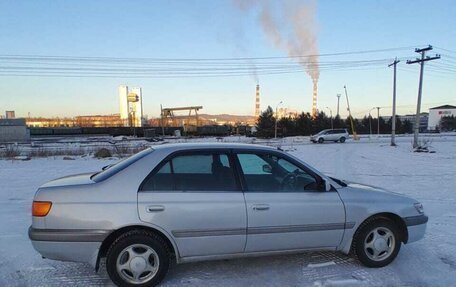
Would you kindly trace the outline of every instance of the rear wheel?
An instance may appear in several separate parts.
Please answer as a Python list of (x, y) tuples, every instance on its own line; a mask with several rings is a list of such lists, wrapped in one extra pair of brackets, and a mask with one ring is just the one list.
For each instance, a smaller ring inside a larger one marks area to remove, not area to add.
[(318, 144), (319, 142), (320, 144), (324, 142), (324, 139), (323, 138), (319, 138), (318, 140)]
[(121, 235), (110, 247), (107, 254), (106, 265), (109, 276), (113, 282), (118, 286), (138, 286), (142, 287), (149, 286), (155, 286), (160, 283), (168, 271), (170, 263), (169, 254), (167, 246), (161, 238), (150, 232), (141, 230), (134, 230)]
[(390, 220), (382, 218), (375, 218), (362, 224), (355, 235), (353, 246), (353, 250), (356, 256), (362, 264), (368, 267), (382, 267), (387, 265), (393, 261), (397, 255), (400, 249), (401, 243), (398, 230), (395, 224)]
[(342, 137), (338, 140), (342, 143), (344, 143), (346, 139), (345, 137)]

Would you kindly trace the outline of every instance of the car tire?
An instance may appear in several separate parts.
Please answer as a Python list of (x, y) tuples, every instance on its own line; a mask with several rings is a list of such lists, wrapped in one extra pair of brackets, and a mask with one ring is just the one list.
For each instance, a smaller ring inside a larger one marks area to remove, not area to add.
[(344, 143), (346, 139), (345, 137), (342, 137), (339, 139), (340, 143)]
[(320, 144), (324, 142), (324, 139), (323, 138), (319, 138), (318, 140), (318, 144), (319, 142)]
[(134, 286), (136, 287), (155, 286), (161, 282), (169, 270), (170, 262), (170, 254), (166, 243), (158, 236), (151, 232), (143, 230), (132, 230), (118, 237), (111, 245), (107, 253), (106, 264), (106, 269), (111, 280), (118, 286)]
[(353, 246), (352, 250), (360, 262), (367, 267), (374, 268), (384, 267), (392, 262), (396, 258), (401, 246), (401, 242), (397, 226), (391, 220), (384, 218), (374, 218), (363, 223), (358, 229), (354, 237)]

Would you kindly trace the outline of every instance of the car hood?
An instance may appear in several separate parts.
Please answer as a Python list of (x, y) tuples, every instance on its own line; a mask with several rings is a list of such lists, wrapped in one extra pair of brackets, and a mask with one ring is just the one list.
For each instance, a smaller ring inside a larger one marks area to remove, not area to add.
[(95, 173), (93, 172), (89, 172), (91, 173), (85, 173), (67, 176), (55, 179), (48, 182), (42, 185), (41, 188), (62, 186), (81, 185), (91, 184), (95, 183), (95, 182), (91, 180), (91, 176)]
[(400, 193), (390, 191), (383, 188), (368, 185), (359, 183), (343, 181), (347, 184), (347, 186), (350, 190), (354, 191), (360, 195), (364, 195), (373, 199), (388, 199), (401, 198), (407, 201), (411, 201), (415, 202), (417, 201), (408, 196), (404, 195)]

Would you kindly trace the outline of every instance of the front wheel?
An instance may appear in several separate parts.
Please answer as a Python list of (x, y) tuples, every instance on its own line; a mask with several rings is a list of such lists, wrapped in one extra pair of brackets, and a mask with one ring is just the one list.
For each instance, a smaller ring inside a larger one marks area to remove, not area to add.
[(362, 264), (368, 267), (382, 267), (387, 265), (393, 261), (397, 255), (400, 249), (401, 243), (397, 228), (393, 222), (387, 219), (380, 218), (364, 223), (360, 227), (354, 238), (354, 251), (356, 256)]
[(319, 138), (318, 140), (318, 144), (319, 142), (320, 144), (324, 142), (324, 139), (323, 138)]
[(150, 232), (141, 230), (133, 230), (122, 235), (111, 245), (107, 253), (106, 264), (107, 271), (113, 283), (119, 286), (137, 286), (141, 287), (150, 286), (155, 286), (160, 283), (168, 271), (170, 262), (169, 257), (169, 253), (166, 245), (161, 238)]

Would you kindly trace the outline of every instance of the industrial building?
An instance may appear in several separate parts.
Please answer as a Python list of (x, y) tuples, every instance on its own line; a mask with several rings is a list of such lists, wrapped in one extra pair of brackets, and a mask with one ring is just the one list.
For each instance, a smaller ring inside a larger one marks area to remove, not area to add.
[(456, 117), (456, 106), (448, 105), (445, 105), (436, 107), (429, 109), (429, 117), (427, 126), (428, 130), (434, 130), (439, 129), (440, 124), (440, 120), (444, 117), (449, 117), (453, 116)]
[(8, 119), (15, 119), (15, 111), (6, 111), (5, 114), (5, 118)]
[(116, 114), (112, 115), (97, 115), (79, 116), (75, 117), (75, 126), (80, 127), (122, 127), (123, 125), (122, 121), (119, 114)]
[(30, 139), (30, 135), (29, 131), (26, 126), (25, 119), (14, 119), (8, 118), (10, 119), (0, 119), (0, 142), (28, 142)]
[(144, 120), (143, 116), (142, 97), (142, 89), (139, 87), (134, 87), (129, 90), (129, 87), (125, 85), (121, 85), (119, 88), (120, 117), (123, 126), (132, 127), (142, 127)]

